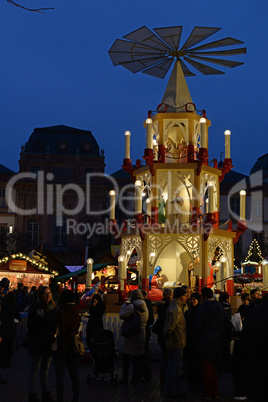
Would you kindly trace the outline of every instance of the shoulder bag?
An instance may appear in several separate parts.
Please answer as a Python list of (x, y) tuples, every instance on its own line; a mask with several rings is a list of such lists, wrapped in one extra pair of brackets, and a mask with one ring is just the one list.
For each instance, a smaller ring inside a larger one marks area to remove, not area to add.
[(84, 344), (79, 334), (73, 334), (73, 348), (75, 355), (80, 356), (84, 355), (86, 351), (85, 348)]
[(135, 305), (134, 306), (134, 314), (133, 314), (124, 320), (121, 327), (121, 336), (126, 337), (124, 338), (129, 338), (135, 335), (141, 331), (141, 319), (140, 315), (137, 311)]

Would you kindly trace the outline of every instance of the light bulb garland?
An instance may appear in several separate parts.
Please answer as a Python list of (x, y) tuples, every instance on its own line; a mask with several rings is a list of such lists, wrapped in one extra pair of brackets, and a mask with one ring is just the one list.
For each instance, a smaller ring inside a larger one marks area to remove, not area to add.
[(0, 260), (0, 265), (4, 263), (6, 263), (10, 260), (19, 259), (25, 260), (33, 265), (37, 266), (38, 269), (44, 271), (46, 271), (56, 276), (58, 275), (58, 272), (53, 270), (51, 270), (45, 265), (41, 263), (34, 259), (22, 254), (23, 253), (15, 253), (17, 254), (13, 254), (9, 257), (4, 257), (1, 259)]
[[(245, 260), (245, 263), (251, 263), (253, 262), (258, 263), (263, 260), (262, 254), (261, 251), (259, 244), (256, 239), (253, 239), (253, 240), (250, 245), (248, 252), (248, 254)], [(255, 261), (251, 261), (252, 257), (258, 257), (258, 261), (256, 258)]]

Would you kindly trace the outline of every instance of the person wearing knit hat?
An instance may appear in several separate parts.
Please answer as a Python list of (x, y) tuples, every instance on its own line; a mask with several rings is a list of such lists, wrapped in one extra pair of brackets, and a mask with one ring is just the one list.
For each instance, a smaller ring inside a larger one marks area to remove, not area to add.
[(174, 289), (173, 296), (175, 298), (180, 298), (182, 296), (187, 295), (187, 290), (183, 287), (178, 287)]
[(166, 340), (166, 347), (168, 355), (168, 366), (166, 374), (164, 390), (164, 395), (171, 397), (183, 397), (185, 395), (181, 378), (184, 370), (183, 367), (183, 351), (186, 345), (186, 325), (184, 315), (182, 309), (187, 300), (187, 291), (181, 287), (174, 288), (173, 296), (174, 296), (168, 308), (164, 329), (164, 336)]
[(197, 292), (193, 292), (191, 295), (190, 300), (191, 302), (191, 299), (196, 299), (198, 302), (199, 305), (201, 302), (201, 295)]

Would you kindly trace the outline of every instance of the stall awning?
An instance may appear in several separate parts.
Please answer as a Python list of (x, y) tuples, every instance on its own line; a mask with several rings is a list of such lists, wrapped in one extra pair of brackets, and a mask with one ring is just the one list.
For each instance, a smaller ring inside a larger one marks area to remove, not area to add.
[[(54, 278), (59, 281), (66, 280), (67, 280), (72, 277), (77, 276), (81, 276), (87, 273), (87, 266), (84, 266), (84, 267), (74, 272), (71, 272), (67, 274), (56, 277)], [(94, 270), (92, 271), (97, 270), (97, 271), (102, 269), (109, 265), (111, 265), (111, 263), (101, 263), (99, 264), (94, 264), (92, 268)]]

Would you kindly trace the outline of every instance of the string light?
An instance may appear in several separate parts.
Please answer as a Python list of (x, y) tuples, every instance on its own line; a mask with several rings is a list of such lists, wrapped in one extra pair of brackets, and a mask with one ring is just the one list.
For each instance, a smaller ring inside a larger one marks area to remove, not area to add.
[(21, 259), (28, 261), (33, 265), (37, 265), (39, 270), (48, 271), (52, 274), (56, 276), (58, 275), (58, 272), (53, 270), (51, 270), (45, 265), (38, 262), (34, 259), (32, 259), (27, 256), (20, 253), (21, 254), (14, 254), (9, 257), (4, 257), (1, 259), (0, 260), (0, 265), (4, 263), (6, 263), (10, 260), (13, 260), (18, 258)]
[[(253, 240), (250, 245), (249, 249), (248, 254), (245, 260), (245, 263), (259, 262), (263, 260), (263, 259), (260, 247), (256, 239), (253, 239)], [(255, 258), (256, 257), (259, 257), (259, 260), (251, 261), (250, 257), (254, 257), (255, 254)], [(255, 253), (254, 252), (255, 250)]]

